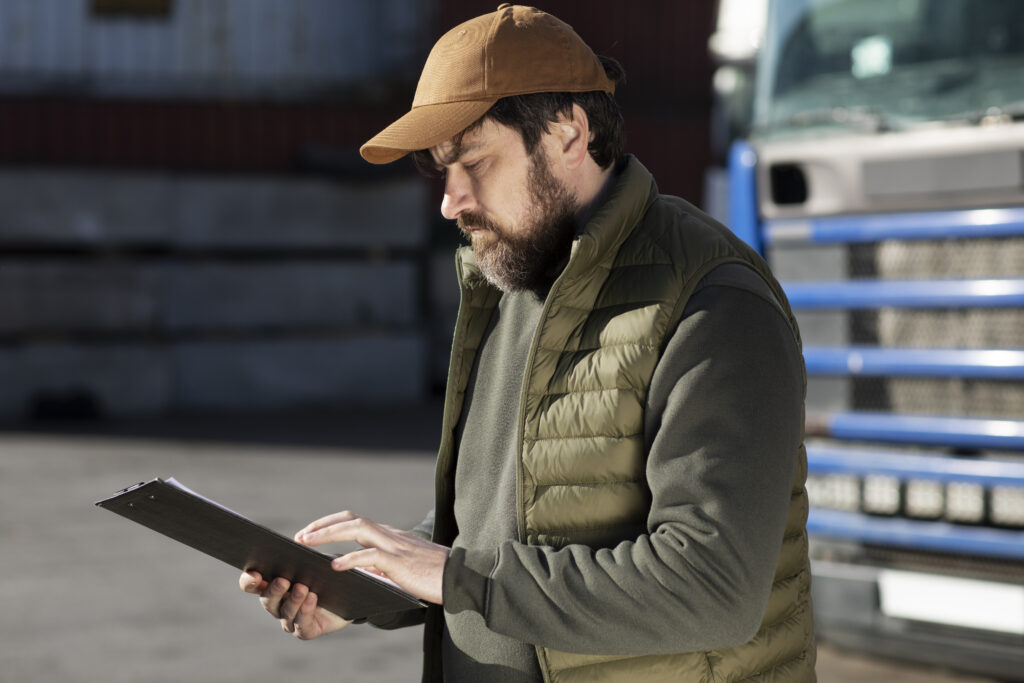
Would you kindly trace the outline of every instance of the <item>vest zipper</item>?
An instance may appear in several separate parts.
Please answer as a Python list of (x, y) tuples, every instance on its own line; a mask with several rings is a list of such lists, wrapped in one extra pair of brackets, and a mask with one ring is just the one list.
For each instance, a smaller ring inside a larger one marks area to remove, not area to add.
[(526, 529), (524, 491), (524, 472), (523, 455), (525, 425), (526, 399), (536, 351), (539, 345), (541, 330), (546, 321), (551, 304), (559, 284), (572, 265), (574, 257), (578, 251), (579, 239), (575, 239), (571, 246), (570, 255), (565, 267), (553, 283), (545, 299), (526, 360), (524, 375), (520, 393), (517, 422), (516, 465), (516, 502), (517, 524), (517, 542), (526, 543), (524, 536)]

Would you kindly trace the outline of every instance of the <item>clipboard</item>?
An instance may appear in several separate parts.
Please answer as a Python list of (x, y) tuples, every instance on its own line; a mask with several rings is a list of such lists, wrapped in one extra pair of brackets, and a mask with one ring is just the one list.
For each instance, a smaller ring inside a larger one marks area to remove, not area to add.
[(95, 504), (222, 561), (241, 571), (256, 571), (269, 580), (279, 576), (305, 585), (318, 596), (318, 604), (343, 618), (353, 620), (424, 607), (425, 603), (387, 579), (360, 569), (337, 572), (329, 565), (334, 556), (303, 545), (190, 490), (171, 478), (167, 480), (157, 478), (130, 486)]

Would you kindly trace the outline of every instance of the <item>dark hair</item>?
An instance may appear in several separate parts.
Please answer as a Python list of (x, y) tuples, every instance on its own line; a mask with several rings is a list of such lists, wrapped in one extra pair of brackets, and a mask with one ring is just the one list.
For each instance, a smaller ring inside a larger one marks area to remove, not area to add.
[[(532, 154), (551, 124), (558, 120), (559, 115), (570, 116), (574, 104), (580, 105), (587, 115), (592, 138), (588, 146), (589, 154), (601, 168), (609, 168), (624, 152), (625, 144), (624, 121), (618, 104), (611, 93), (600, 91), (582, 92), (545, 92), (508, 96), (499, 100), (478, 120), (456, 136), (456, 146), (465, 133), (473, 130), (488, 118), (516, 130), (521, 134), (527, 154)], [(611, 57), (598, 56), (607, 76), (617, 85), (625, 82), (625, 72), (621, 65)], [(428, 150), (421, 150), (413, 153), (414, 162), (420, 170), (434, 172), (435, 165)]]

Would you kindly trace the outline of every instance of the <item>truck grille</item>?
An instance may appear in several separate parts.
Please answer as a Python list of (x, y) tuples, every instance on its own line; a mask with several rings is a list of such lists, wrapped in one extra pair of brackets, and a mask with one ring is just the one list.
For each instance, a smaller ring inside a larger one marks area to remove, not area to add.
[[(854, 244), (846, 247), (849, 279), (908, 280), (998, 278), (1024, 277), (1024, 237), (909, 241), (888, 240), (875, 244)], [(849, 339), (852, 344), (896, 348), (1006, 349), (1024, 347), (1024, 310), (1018, 308), (914, 309), (853, 310), (849, 315)], [(972, 416), (1016, 419), (1024, 415), (1024, 381), (959, 378), (891, 378), (859, 377), (850, 382), (850, 408), (854, 410), (889, 411), (904, 414)]]
[[(887, 240), (875, 243), (854, 243), (823, 247), (785, 241), (768, 249), (768, 260), (780, 281), (875, 281), (1024, 278), (1024, 237), (1000, 238), (905, 241)], [(805, 346), (851, 345), (884, 348), (935, 349), (1024, 349), (1024, 308), (884, 308), (840, 311), (796, 310)], [(1024, 416), (1024, 380), (959, 377), (852, 376), (844, 378), (812, 378), (807, 410), (850, 410), (881, 411), (917, 415), (951, 415), (1018, 419)]]

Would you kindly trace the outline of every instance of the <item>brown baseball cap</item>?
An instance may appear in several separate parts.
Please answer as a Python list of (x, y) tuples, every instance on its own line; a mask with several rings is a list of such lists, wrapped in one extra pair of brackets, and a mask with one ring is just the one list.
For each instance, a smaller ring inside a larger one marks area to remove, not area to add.
[(502, 3), (495, 12), (477, 17), (455, 27), (438, 40), (427, 58), (417, 86), (411, 110), (363, 145), (359, 151), (365, 160), (375, 164), (390, 163), (413, 151), (429, 148), (448, 140), (479, 119), (502, 97), (539, 92), (578, 92), (597, 91), (614, 92), (615, 83), (607, 77), (599, 59), (569, 25), (551, 15), (532, 7)]

